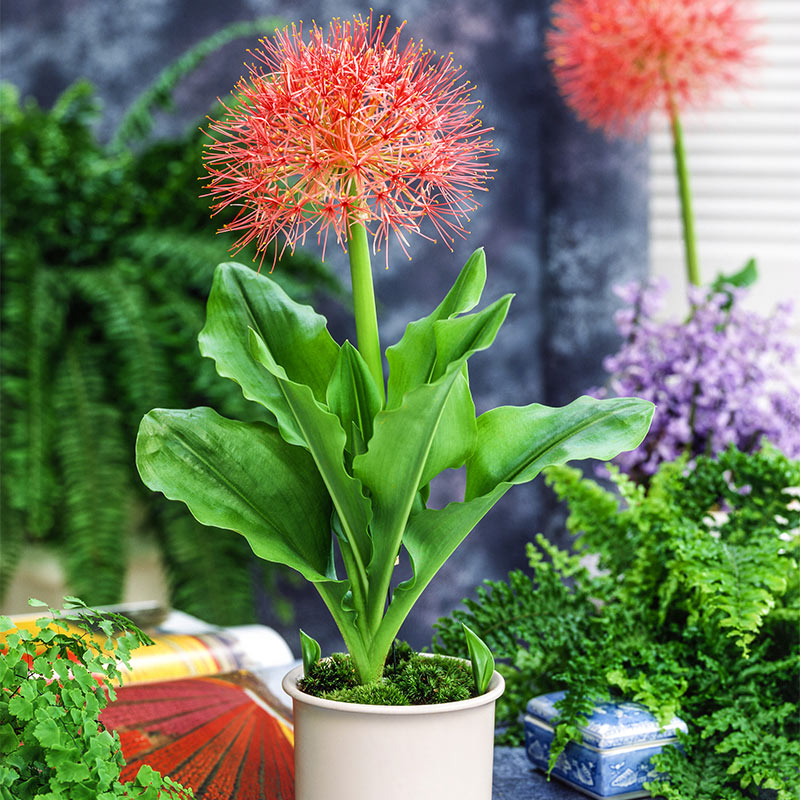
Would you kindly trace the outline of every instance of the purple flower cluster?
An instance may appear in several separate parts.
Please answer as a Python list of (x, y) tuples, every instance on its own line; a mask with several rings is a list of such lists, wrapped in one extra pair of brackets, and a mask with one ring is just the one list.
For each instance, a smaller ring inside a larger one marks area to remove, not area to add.
[(718, 453), (732, 443), (747, 453), (758, 448), (764, 437), (790, 457), (800, 457), (800, 371), (790, 333), (791, 304), (782, 304), (769, 319), (743, 308), (741, 301), (747, 290), (732, 288), (710, 295), (708, 289), (693, 287), (690, 299), (694, 308), (685, 322), (657, 321), (654, 316), (663, 303), (664, 282), (653, 282), (647, 285), (630, 284), (614, 290), (629, 306), (616, 313), (615, 322), (624, 342), (618, 354), (605, 358), (604, 367), (611, 375), (606, 388), (595, 390), (594, 395), (638, 396), (652, 401), (657, 407), (650, 432), (638, 450), (621, 454), (616, 460), (621, 469), (644, 478), (654, 473), (662, 461), (671, 460), (688, 451), (693, 455)]

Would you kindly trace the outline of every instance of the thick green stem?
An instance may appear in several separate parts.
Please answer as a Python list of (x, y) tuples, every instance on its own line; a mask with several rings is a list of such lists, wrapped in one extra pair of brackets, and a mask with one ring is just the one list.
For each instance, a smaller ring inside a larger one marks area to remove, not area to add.
[(687, 275), (690, 284), (700, 286), (700, 280), (694, 226), (694, 217), (692, 209), (691, 196), (682, 129), (675, 104), (670, 101), (669, 108), (676, 172), (678, 183), (682, 219)]
[[(377, 659), (372, 655), (369, 639), (353, 624), (351, 615), (341, 609), (341, 599), (323, 583), (314, 583), (316, 588), (329, 610), (342, 636), (347, 650), (357, 673), (359, 682), (363, 684), (378, 680), (382, 677), (385, 658)], [(358, 612), (363, 615), (363, 611)]]
[(362, 224), (353, 221), (348, 228), (348, 247), (353, 295), (358, 350), (365, 361), (381, 393), (381, 398), (385, 397), (385, 389), (381, 351), (379, 337), (369, 249), (366, 230)]

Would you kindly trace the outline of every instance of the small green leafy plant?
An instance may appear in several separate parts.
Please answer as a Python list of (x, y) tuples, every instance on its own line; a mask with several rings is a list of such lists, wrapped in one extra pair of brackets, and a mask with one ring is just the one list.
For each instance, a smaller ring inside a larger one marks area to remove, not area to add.
[[(9, 617), (0, 617), (0, 633), (6, 631), (0, 645), (0, 794), (2, 800), (110, 800), (114, 798), (138, 798), (142, 800), (190, 800), (194, 792), (144, 765), (133, 780), (122, 784), (119, 779), (124, 762), (118, 734), (106, 730), (98, 720), (99, 713), (115, 698), (114, 682), (121, 679), (119, 664), (129, 664), (129, 651), (152, 641), (126, 618), (116, 613), (93, 611), (77, 598), (65, 598), (66, 613), (48, 608), (49, 615), (36, 620), (36, 631), (15, 628)], [(41, 601), (30, 600), (32, 606), (45, 606)]]
[[(662, 464), (647, 490), (614, 472), (618, 496), (566, 466), (548, 470), (547, 480), (569, 507), (568, 528), (578, 535), (576, 555), (560, 551), (540, 536), (528, 549), (532, 576), (515, 570), (506, 582), (487, 582), (465, 607), (437, 624), (436, 650), (463, 655), (462, 623), (468, 624), (502, 660), (508, 688), (497, 714), (508, 727), (502, 741), (520, 743), (522, 734), (517, 715), (532, 695), (566, 688), (550, 758), (551, 766), (568, 741), (580, 738), (578, 728), (598, 698), (626, 698), (645, 703), (664, 725), (676, 713), (689, 724), (682, 749), (668, 748), (652, 762), (663, 775), (648, 784), (652, 793), (673, 800), (751, 800), (768, 788), (781, 800), (797, 799), (800, 770), (798, 691), (800, 684), (800, 576), (797, 559), (800, 542), (800, 464), (769, 447), (749, 455), (732, 448), (715, 458), (699, 457), (691, 471), (683, 461)], [(590, 573), (583, 558), (591, 554), (597, 568)]]

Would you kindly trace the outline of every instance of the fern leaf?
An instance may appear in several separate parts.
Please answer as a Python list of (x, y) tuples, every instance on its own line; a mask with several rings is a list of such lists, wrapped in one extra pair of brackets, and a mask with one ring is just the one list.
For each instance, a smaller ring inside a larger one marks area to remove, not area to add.
[(56, 390), (53, 397), (53, 413), (58, 422), (57, 443), (60, 470), (65, 490), (62, 526), (66, 573), (71, 591), (93, 604), (116, 603), (121, 599), (126, 562), (125, 530), (129, 507), (130, 450), (122, 434), (119, 411), (103, 401), (104, 382), (88, 343), (73, 340), (66, 347), (56, 379)]
[(19, 513), (20, 523), (28, 534), (43, 538), (52, 528), (55, 510), (60, 494), (53, 463), (53, 423), (50, 407), (52, 392), (50, 354), (63, 329), (64, 315), (61, 289), (49, 273), (35, 262), (23, 258), (12, 248), (6, 251), (2, 290), (3, 333), (2, 338), (2, 478), (9, 508)]
[(117, 405), (124, 401), (124, 411), (131, 422), (154, 406), (168, 406), (173, 404), (171, 372), (157, 329), (153, 322), (154, 313), (152, 300), (140, 284), (141, 277), (131, 270), (132, 274), (124, 274), (124, 263), (114, 262), (113, 267), (100, 271), (94, 269), (72, 270), (67, 277), (79, 296), (85, 301), (91, 310), (96, 327), (104, 331), (109, 357), (114, 365), (113, 379), (117, 386)]

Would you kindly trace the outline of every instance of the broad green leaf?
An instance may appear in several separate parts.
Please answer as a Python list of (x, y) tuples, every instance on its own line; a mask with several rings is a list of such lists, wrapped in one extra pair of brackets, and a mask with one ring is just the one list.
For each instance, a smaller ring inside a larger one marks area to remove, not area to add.
[[(235, 381), (241, 386), (244, 396), (261, 404), (274, 416), (283, 406), (283, 398), (276, 381), (254, 361), (250, 349), (248, 328), (254, 329), (267, 345), (277, 362), (281, 364), (290, 380), (309, 386), (315, 398), (324, 402), (326, 389), (338, 355), (338, 346), (327, 331), (325, 318), (308, 306), (294, 302), (276, 282), (244, 265), (228, 262), (217, 266), (207, 308), (207, 321), (198, 338), (201, 353), (213, 359), (218, 373)], [(284, 426), (281, 431), (285, 438), (293, 444), (301, 444), (296, 434)]]
[[(406, 394), (400, 407), (384, 410), (375, 419), (373, 436), (366, 453), (353, 460), (354, 473), (371, 492), (373, 500), (373, 538), (374, 556), (371, 563), (370, 575), (377, 593), (370, 598), (374, 606), (387, 583), (386, 566), (393, 563), (401, 544), (403, 533), (418, 491), (443, 468), (460, 465), (468, 453), (460, 448), (472, 448), (472, 405), (463, 398), (456, 400), (450, 410), (459, 416), (444, 423), (444, 412), (456, 381), (464, 378), (462, 370), (471, 354), (490, 346), (505, 316), (511, 297), (507, 296), (481, 312), (458, 319), (434, 322), (434, 338), (441, 343), (448, 362), (445, 372), (432, 383), (424, 383)], [(434, 448), (434, 441), (441, 433), (461, 435), (467, 425), (465, 441)], [(453, 326), (449, 334), (443, 326)], [(471, 418), (465, 421), (465, 413)]]
[(487, 691), (494, 669), (495, 663), (491, 650), (466, 624), (462, 623), (462, 627), (465, 635), (476, 689), (480, 696)]
[(394, 589), (391, 602), (386, 612), (378, 638), (382, 641), (391, 642), (416, 601), (438, 571), (458, 546), (511, 486), (503, 483), (490, 493), (466, 502), (452, 502), (442, 509), (425, 509), (416, 513), (410, 518), (402, 540), (411, 561), (412, 576)]
[(387, 408), (394, 408), (400, 405), (405, 394), (417, 386), (430, 381), (436, 361), (436, 343), (434, 333), (434, 325), (437, 321), (451, 318), (471, 310), (479, 302), (486, 279), (485, 252), (481, 249), (474, 252), (466, 263), (453, 286), (438, 307), (429, 315), (408, 325), (402, 338), (397, 344), (387, 348), (386, 354), (390, 370), (387, 388)]
[(530, 481), (546, 466), (590, 458), (607, 460), (626, 450), (635, 449), (646, 435), (653, 412), (652, 403), (632, 398), (604, 400), (583, 397), (562, 408), (550, 408), (536, 405), (518, 408), (503, 408), (488, 412), (478, 418), (478, 442), (474, 456), (467, 463), (466, 501), (451, 503), (442, 509), (425, 509), (412, 515), (402, 539), (412, 563), (412, 577), (396, 588), (381, 628), (380, 638), (391, 640), (421, 593), (455, 549), (512, 485)]
[(472, 453), (476, 442), (477, 430), (475, 415), (475, 408), (469, 385), (467, 368), (465, 364), (448, 397), (425, 466), (421, 480), (421, 487), (427, 486), (432, 479), (446, 469), (456, 469), (462, 466)]
[(535, 404), (523, 407), (499, 407), (478, 417), (478, 439), (474, 453), (467, 465), (467, 483), (465, 497), (469, 500), (491, 491), (500, 483), (520, 484), (532, 480), (544, 467), (589, 458), (609, 460), (621, 452), (634, 449), (639, 445), (648, 431), (654, 408), (651, 403), (635, 398), (619, 398), (599, 400), (584, 395), (561, 409)]
[(145, 484), (154, 491), (162, 491), (168, 498), (183, 501), (200, 523), (235, 531), (246, 537), (257, 556), (293, 567), (311, 581), (322, 581), (333, 577), (330, 525), (330, 503), (326, 489), (311, 457), (304, 449), (287, 444), (274, 429), (262, 422), (247, 423), (225, 419), (208, 407), (189, 410), (153, 410), (143, 418), (137, 440), (137, 466)]
[(344, 466), (344, 451), (346, 436), (337, 416), (315, 399), (309, 386), (293, 382), (275, 359), (264, 340), (254, 330), (250, 329), (250, 345), (253, 356), (264, 372), (272, 377), (282, 396), (286, 412), (314, 461), (350, 541), (357, 549), (364, 566), (368, 563), (371, 549), (368, 529), (371, 515), (370, 503), (364, 495), (360, 481), (349, 474)]
[(442, 415), (445, 404), (455, 381), (461, 376), (460, 368), (456, 363), (435, 384), (423, 384), (406, 395), (400, 408), (380, 412), (375, 420), (374, 433), (366, 453), (355, 458), (353, 464), (354, 473), (371, 493), (374, 517), (372, 523), (373, 555), (369, 565), (370, 591), (369, 604), (373, 616), (383, 605), (394, 563), (400, 549), (404, 529), (421, 487), (425, 467)]
[[(465, 363), (461, 375), (448, 398), (426, 464), (422, 479), (423, 486), (445, 469), (460, 468), (474, 451), (477, 433), (474, 404), (469, 387), (467, 367)], [(436, 380), (442, 375), (449, 364), (490, 346), (505, 318), (512, 295), (507, 295), (480, 312), (453, 319), (437, 321), (433, 326), (438, 355), (431, 380)]]
[(374, 417), (381, 409), (381, 394), (362, 356), (349, 342), (345, 341), (340, 350), (326, 393), (328, 407), (338, 417), (347, 436), (346, 450), (352, 455), (356, 455), (363, 451), (372, 434)]
[(432, 378), (439, 378), (451, 363), (470, 354), (486, 349), (492, 344), (507, 314), (513, 295), (508, 294), (493, 303), (482, 311), (453, 319), (437, 321), (434, 325), (434, 333), (436, 344), (436, 362)]
[(301, 643), (301, 647), (303, 666), (305, 675), (308, 675), (310, 668), (320, 660), (321, 656), (321, 648), (318, 642), (300, 629), (299, 632)]

